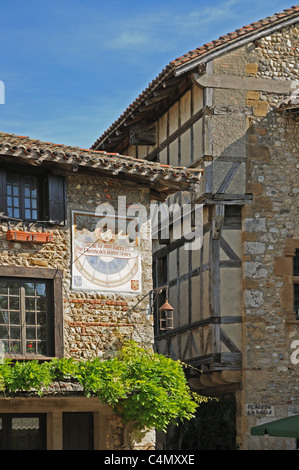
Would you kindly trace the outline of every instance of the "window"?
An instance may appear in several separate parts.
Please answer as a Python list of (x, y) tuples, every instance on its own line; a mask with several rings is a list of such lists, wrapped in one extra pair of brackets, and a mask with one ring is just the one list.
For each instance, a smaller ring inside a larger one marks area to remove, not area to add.
[(0, 414), (0, 450), (42, 450), (46, 449), (46, 414)]
[(53, 223), (66, 224), (66, 201), (65, 180), (63, 176), (59, 175), (36, 173), (35, 169), (30, 169), (30, 173), (25, 166), (20, 172), (16, 173), (14, 169), (0, 169), (0, 214), (12, 219), (20, 219), (24, 221), (47, 221)]
[(158, 279), (158, 287), (163, 286), (167, 284), (168, 278), (167, 255), (163, 257), (157, 259)]
[(10, 355), (15, 354), (35, 354), (39, 355), (52, 356), (50, 338), (52, 337), (51, 330), (54, 327), (51, 324), (51, 314), (49, 302), (49, 291), (51, 287), (49, 281), (37, 280), (23, 280), (12, 278), (0, 279), (0, 306), (1, 310), (0, 319), (0, 337), (3, 342), (5, 351)]
[(296, 315), (296, 319), (299, 320), (299, 249), (295, 249), (295, 255), (293, 259), (293, 272), (294, 292), (294, 308)]
[(16, 218), (20, 218), (23, 220), (38, 220), (38, 181), (37, 177), (29, 176), (23, 176), (12, 174), (7, 174), (7, 179), (6, 186), (7, 192), (6, 197), (8, 217)]
[[(61, 299), (62, 281), (60, 272), (52, 269), (43, 269), (17, 268), (1, 267), (1, 274), (6, 271), (9, 275), (13, 272), (15, 276), (0, 276), (0, 340), (4, 347), (4, 354), (9, 357), (34, 358), (44, 358), (56, 356), (61, 357), (62, 353), (62, 308)], [(24, 276), (17, 276), (18, 272)], [(25, 273), (28, 277), (24, 278)]]

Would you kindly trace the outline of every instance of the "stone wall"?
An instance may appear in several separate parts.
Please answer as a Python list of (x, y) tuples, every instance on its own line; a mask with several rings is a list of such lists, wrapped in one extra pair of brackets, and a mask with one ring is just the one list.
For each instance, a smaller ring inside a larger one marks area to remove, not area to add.
[[(299, 247), (299, 184), (299, 123), (289, 114), (277, 112), (279, 104), (290, 97), (290, 93), (279, 90), (280, 86), (285, 86), (285, 81), (299, 82), (299, 54), (298, 23), (236, 49), (213, 60), (208, 66), (209, 73), (217, 77), (219, 83), (226, 84), (225, 77), (230, 76), (231, 86), (214, 86), (212, 94), (213, 111), (210, 120), (211, 147), (213, 158), (213, 192), (218, 192), (224, 178), (233, 164), (239, 163), (239, 168), (225, 192), (229, 194), (245, 194), (252, 197), (252, 203), (244, 205), (242, 216), (242, 288), (243, 306), (242, 341), (243, 373), (242, 388), (238, 405), (238, 444), (242, 449), (279, 448), (295, 448), (294, 440), (265, 439), (250, 436), (250, 427), (299, 412), (299, 370), (291, 361), (292, 341), (299, 338), (299, 322), (295, 318), (293, 303), (292, 263), (295, 249)], [(248, 412), (248, 405), (269, 406), (273, 415), (256, 417)], [(241, 84), (252, 83), (252, 89)]]
[[(271, 448), (276, 449), (295, 448), (294, 440), (249, 437), (249, 433), (252, 426), (293, 414), (299, 411), (299, 370), (291, 362), (291, 341), (299, 337), (299, 325), (292, 307), (292, 257), (296, 243), (299, 247), (298, 195), (299, 159), (299, 123), (289, 115), (276, 112), (277, 105), (288, 96), (273, 93), (247, 92), (247, 106), (255, 110), (248, 118), (247, 143), (247, 169), (246, 192), (253, 195), (252, 204), (244, 207), (243, 214), (243, 284), (244, 314), (243, 333), (244, 388), (242, 409), (243, 419), (243, 431), (248, 437), (242, 443), (243, 448), (250, 449)], [(256, 62), (251, 64), (251, 70), (256, 77), (278, 79), (299, 80), (298, 57), (298, 25), (280, 31), (257, 41), (255, 49)], [(258, 418), (247, 413), (245, 408), (247, 404), (270, 405), (272, 412), (271, 416), (262, 415)]]
[[(87, 212), (94, 212), (99, 204), (108, 202), (117, 210), (118, 196), (126, 196), (127, 205), (138, 203), (148, 207), (149, 201), (149, 192), (147, 187), (130, 182), (94, 176), (76, 175), (67, 177), (67, 200), (68, 222), (65, 227), (55, 226), (48, 226), (45, 230), (54, 234), (54, 242), (45, 244), (23, 243), (10, 242), (6, 240), (7, 223), (2, 222), (0, 228), (0, 266), (17, 266), (22, 267), (57, 268), (63, 271), (64, 327), (65, 356), (69, 356), (77, 358), (89, 358), (96, 356), (107, 358), (114, 354), (123, 338), (132, 338), (151, 348), (153, 337), (152, 320), (144, 309), (148, 306), (148, 297), (139, 305), (140, 309), (131, 311), (132, 307), (152, 288), (152, 265), (150, 228), (148, 224), (141, 228), (142, 290), (141, 296), (129, 295), (103, 294), (99, 292), (75, 291), (71, 289), (71, 271), (72, 267), (71, 246), (71, 210), (81, 210)], [(41, 230), (40, 226), (32, 226), (31, 231)], [(14, 225), (15, 229), (22, 229), (21, 224)]]
[[(112, 294), (107, 296), (99, 293), (88, 294), (84, 292), (71, 292), (66, 301), (66, 311), (69, 327), (66, 345), (69, 355), (81, 356), (86, 357), (93, 355), (95, 351), (104, 358), (109, 357), (119, 345), (119, 340), (123, 338), (132, 338), (150, 347), (153, 340), (153, 332), (152, 321), (145, 310), (138, 310), (147, 306), (148, 298), (139, 306), (137, 311), (130, 310), (152, 287), (152, 273), (151, 240), (150, 225), (141, 227), (140, 244), (142, 269), (142, 296), (122, 295)], [(138, 203), (148, 208), (149, 202), (149, 193), (147, 188), (131, 183), (101, 178), (80, 177), (68, 179), (68, 188), (69, 210), (77, 210), (94, 211), (99, 204), (107, 202), (117, 210), (119, 196), (126, 196), (127, 206)]]

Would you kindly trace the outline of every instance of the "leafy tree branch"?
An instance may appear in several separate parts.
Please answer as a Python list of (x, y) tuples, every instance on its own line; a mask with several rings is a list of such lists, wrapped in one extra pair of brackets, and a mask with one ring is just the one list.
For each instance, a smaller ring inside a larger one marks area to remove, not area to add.
[(109, 405), (117, 412), (121, 414), (125, 422), (134, 421), (139, 429), (154, 427), (158, 430), (166, 431), (168, 424), (193, 418), (199, 404), (210, 399), (191, 392), (184, 372), (184, 365), (180, 362), (142, 348), (136, 342), (130, 341), (125, 343), (116, 357), (104, 361), (98, 358), (84, 361), (80, 361), (70, 358), (54, 359), (50, 361), (40, 363), (34, 360), (21, 362), (15, 362), (6, 359), (0, 367), (0, 390), (7, 395), (22, 391), (33, 391), (42, 395), (53, 382), (69, 380), (80, 383), (86, 397), (97, 396), (102, 403)]

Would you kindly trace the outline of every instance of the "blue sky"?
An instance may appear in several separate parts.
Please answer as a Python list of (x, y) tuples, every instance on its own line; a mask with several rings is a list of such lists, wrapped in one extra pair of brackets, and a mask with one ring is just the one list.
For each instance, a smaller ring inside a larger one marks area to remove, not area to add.
[(46, 2), (39, 0), (1, 0), (0, 52), (0, 80), (5, 84), (5, 103), (0, 105), (0, 130), (46, 141), (89, 148), (94, 142), (120, 115), (161, 71), (169, 62), (185, 53), (238, 28), (295, 5), (296, 1), (290, 3), (286, 0), (154, 0), (148, 1), (138, 0), (53, 0)]

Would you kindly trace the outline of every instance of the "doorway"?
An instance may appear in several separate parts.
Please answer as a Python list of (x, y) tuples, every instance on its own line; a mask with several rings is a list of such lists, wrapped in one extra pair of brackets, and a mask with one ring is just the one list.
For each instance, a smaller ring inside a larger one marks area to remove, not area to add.
[(63, 412), (63, 450), (94, 450), (94, 424), (93, 413), (87, 412)]

